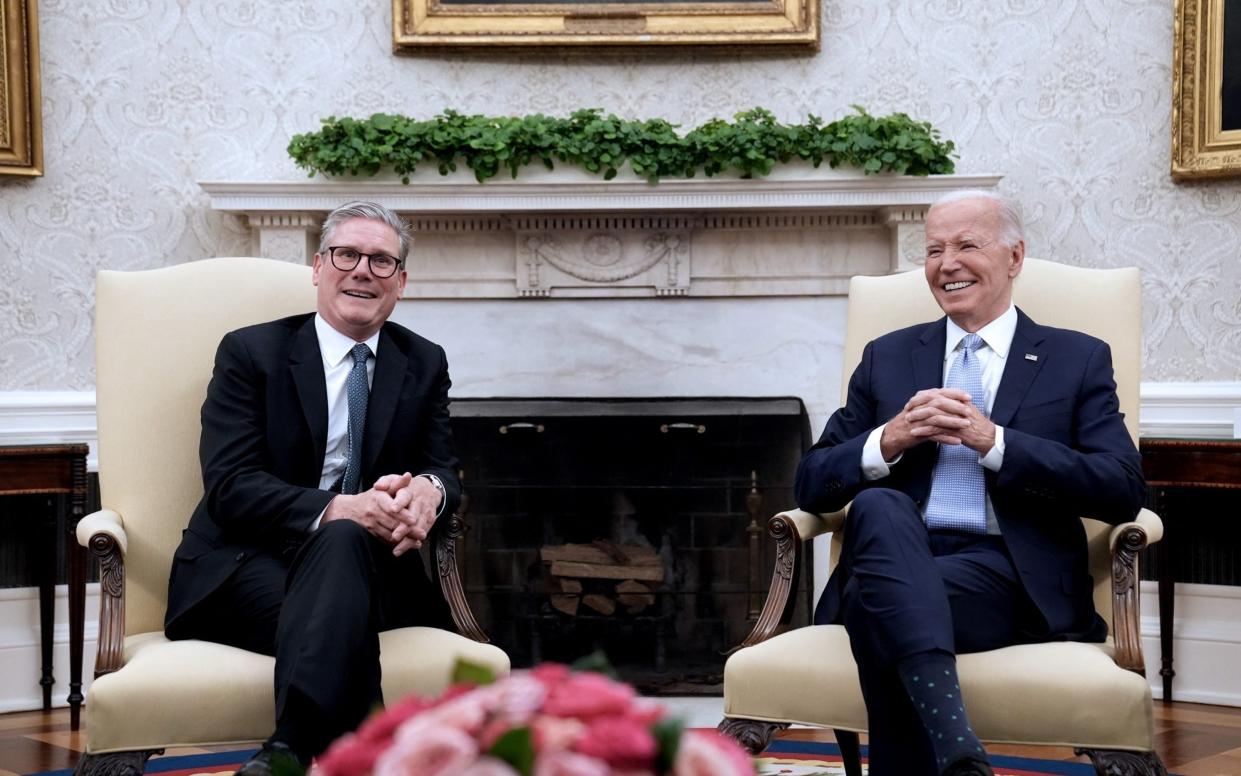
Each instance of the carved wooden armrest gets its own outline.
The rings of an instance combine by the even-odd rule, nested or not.
[[[1145,671],[1140,632],[1140,603],[1138,557],[1141,549],[1162,539],[1163,527],[1160,518],[1151,511],[1143,509],[1134,521],[1115,526],[1110,533],[1110,544],[1112,551],[1112,580],[1114,641],[1116,653],[1115,660],[1122,667],[1143,675]]]
[[[464,535],[466,528],[465,518],[459,513],[437,521],[433,530],[435,537],[435,555],[439,581],[441,590],[449,606],[454,622],[460,634],[480,643],[489,643],[489,639],[475,619],[464,592],[460,577],[457,558],[457,540]]]
[[[803,545],[816,536],[840,530],[844,521],[845,511],[819,515],[795,509],[776,514],[768,522],[768,533],[776,540],[776,562],[768,594],[761,612],[752,630],[742,643],[728,652],[728,654],[759,643],[773,636],[781,625],[788,623],[797,602],[792,594],[798,586]]]
[[[127,538],[120,515],[114,511],[104,509],[86,516],[79,521],[76,531],[77,541],[99,559],[100,568],[100,583],[101,595],[98,646],[94,674],[96,678],[121,668],[123,664],[123,649],[125,617],[124,602],[125,573],[124,558],[127,548]]]

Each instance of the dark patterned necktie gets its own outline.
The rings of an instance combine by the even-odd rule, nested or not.
[[[938,459],[932,475],[931,491],[925,515],[928,529],[948,529],[976,533],[986,533],[985,479],[978,452],[963,444],[951,445],[940,444]],[[972,403],[985,415],[981,372],[976,351],[984,343],[977,334],[968,334],[962,341],[959,354],[949,371],[946,387],[961,389],[970,394]]]
[[[346,393],[348,405],[348,455],[346,468],[343,478],[341,492],[345,494],[356,494],[359,489],[363,435],[368,404],[369,388],[367,378],[367,361],[370,355],[369,346],[360,342],[354,346],[351,352],[354,362],[346,382]]]

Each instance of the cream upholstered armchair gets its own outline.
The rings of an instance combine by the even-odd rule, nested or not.
[[[1094,520],[1084,520],[1089,542],[1096,608],[1109,621],[1111,638],[1104,644],[1065,642],[1023,645],[958,657],[958,670],[968,712],[976,732],[986,742],[1073,746],[1091,758],[1098,774],[1164,774],[1164,766],[1154,750],[1151,691],[1145,677],[1139,629],[1138,551],[1161,538],[1163,526],[1156,515],[1144,509],[1133,522],[1114,527]],[[762,749],[775,731],[796,723],[835,729],[850,776],[860,774],[857,733],[866,731],[867,717],[847,634],[841,625],[810,626],[775,635],[790,616],[803,545],[815,536],[832,533],[832,564],[840,552],[844,512],[819,516],[796,510],[775,515],[768,524],[778,555],[768,600],[751,634],[726,662],[724,678],[725,718],[719,728],[754,751]],[[1083,331],[1107,341],[1111,346],[1120,403],[1130,435],[1137,436],[1140,356],[1140,273],[1135,269],[1103,270],[1084,269],[1028,258],[1014,288],[1015,302],[1038,323]],[[886,332],[941,316],[920,270],[886,277],[855,277],[851,282],[844,359],[844,386],[868,341]]]
[[[203,487],[198,458],[201,408],[218,343],[227,330],[315,309],[315,295],[308,267],[256,258],[217,258],[148,272],[99,272],[96,299],[97,404],[101,493],[104,509],[81,520],[77,538],[100,559],[102,596],[96,676],[87,696],[86,750],[76,769],[78,774],[140,774],[148,757],[170,746],[260,741],[274,728],[273,658],[203,641],[168,641],[162,633],[171,558]],[[489,643],[466,605],[457,570],[454,544],[464,527],[456,516],[436,524],[435,555],[439,581],[461,635],[432,628],[411,627],[381,633],[383,692],[389,700],[411,692],[436,693],[446,687],[458,657],[507,673],[510,663],[504,652]]]

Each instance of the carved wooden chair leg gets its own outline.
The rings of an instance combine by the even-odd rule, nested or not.
[[[150,750],[141,750],[100,754],[84,754],[79,760],[74,770],[74,776],[142,776],[146,762],[152,756],[163,754],[164,748]]]
[[[843,730],[832,730],[842,755],[842,762],[847,776],[862,776],[862,771],[859,738],[858,732]]]
[[[1089,756],[1098,776],[1167,776],[1167,770],[1156,752],[1137,752],[1113,750],[1083,749],[1077,748],[1074,754]]]
[[[792,723],[782,722],[770,722],[740,718],[727,718],[720,723],[717,728],[719,732],[732,738],[751,754],[757,754],[766,748],[775,732],[787,728]]]

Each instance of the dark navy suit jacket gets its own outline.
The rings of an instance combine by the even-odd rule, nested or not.
[[[335,494],[319,488],[328,424],[324,368],[312,314],[303,314],[229,332],[220,344],[202,412],[200,455],[205,492],[174,555],[165,627],[221,585],[251,552],[284,555],[307,539],[312,524]],[[461,497],[448,413],[450,380],[443,348],[390,321],[380,330],[363,443],[361,481],[367,486],[381,475],[404,472],[437,474],[447,490],[442,515],[452,515]],[[442,600],[436,590],[431,605],[441,619]],[[402,556],[421,566],[419,552]]]
[[[1084,528],[1079,518],[1090,517],[1116,524],[1133,519],[1144,503],[1145,491],[1140,458],[1120,414],[1108,344],[1082,333],[1039,325],[1018,309],[1018,322],[990,418],[1004,428],[1005,452],[1000,472],[986,471],[987,489],[1005,542],[1026,591],[1046,621],[1046,632],[1035,637],[1103,640],[1107,627],[1094,611]],[[884,479],[865,481],[860,465],[863,446],[871,430],[893,418],[917,391],[942,386],[947,319],[898,330],[868,343],[849,384],[846,405],[831,416],[821,437],[801,461],[794,488],[799,507],[813,513],[840,510],[864,487],[885,487],[902,491],[924,508],[939,447],[929,441],[906,451]],[[842,583],[834,573],[815,611],[815,623],[836,622]]]

